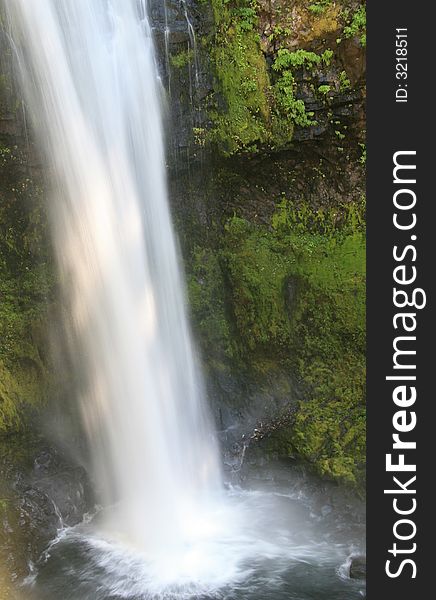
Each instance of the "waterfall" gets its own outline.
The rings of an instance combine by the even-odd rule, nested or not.
[[[136,0],[5,0],[25,94],[33,118],[37,138],[48,159],[52,182],[50,205],[53,237],[64,294],[68,301],[68,337],[81,386],[77,395],[92,455],[95,477],[106,504],[114,504],[103,525],[150,557],[184,544],[202,518],[204,503],[221,489],[221,478],[218,455],[184,305],[184,285],[178,262],[167,197],[163,136],[160,111],[161,88],[157,72],[151,32],[143,3]]]

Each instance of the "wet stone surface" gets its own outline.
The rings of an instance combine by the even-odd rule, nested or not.
[[[365,580],[366,578],[366,556],[362,555],[358,555],[351,558],[350,571],[350,579]]]
[[[84,514],[92,508],[94,503],[92,491],[85,469],[72,463],[60,450],[39,436],[19,435],[0,439],[0,562],[6,572],[5,577],[17,582],[31,572],[32,565],[38,558],[63,525],[75,525],[83,519]]]

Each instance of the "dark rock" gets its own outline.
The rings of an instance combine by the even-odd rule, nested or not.
[[[350,578],[355,579],[362,580],[366,580],[366,555],[358,555],[351,558],[350,571]]]
[[[288,276],[283,287],[285,287],[284,291],[285,303],[289,316],[292,317],[297,298],[303,284],[302,278],[295,276]]]
[[[0,529],[0,564],[4,564],[10,581],[20,580],[29,574],[30,565],[37,560],[47,546],[56,536],[59,529],[66,525],[73,526],[81,521],[85,513],[92,509],[94,502],[92,491],[85,469],[75,464],[55,447],[43,438],[33,435],[18,435],[0,439]]]

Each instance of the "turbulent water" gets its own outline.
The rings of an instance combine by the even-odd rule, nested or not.
[[[105,506],[91,521],[71,529],[62,529],[26,580],[26,597],[83,600],[174,598],[267,598],[345,600],[361,597],[361,586],[344,581],[339,569],[353,549],[345,536],[322,531],[310,508],[301,502],[300,491],[223,487],[219,459],[186,318],[183,287],[168,206],[160,107],[161,87],[156,68],[151,31],[143,0],[6,0],[12,40],[39,143],[46,155],[53,181],[50,202],[53,237],[68,308],[67,331],[77,380],[81,382],[78,398],[92,456],[95,477]]]
[[[63,529],[41,558],[26,583],[26,598],[38,600],[203,600],[362,600],[365,593],[364,582],[348,578],[350,554],[363,552],[363,507],[354,506],[350,499],[340,497],[332,485],[329,490],[320,482],[301,473],[298,468],[286,463],[246,472],[244,486],[228,487],[225,500],[217,504],[181,552],[174,555],[170,548],[166,554],[166,561],[149,562],[138,552],[101,535],[98,523],[104,512],[76,527]]]

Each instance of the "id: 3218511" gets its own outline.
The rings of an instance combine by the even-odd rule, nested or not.
[[[408,51],[407,28],[397,28],[395,38],[395,53],[396,63],[395,67],[396,71],[395,73],[397,86],[396,85],[395,100],[399,103],[403,102],[407,103],[408,94],[407,89],[408,67],[407,59],[408,57]]]

